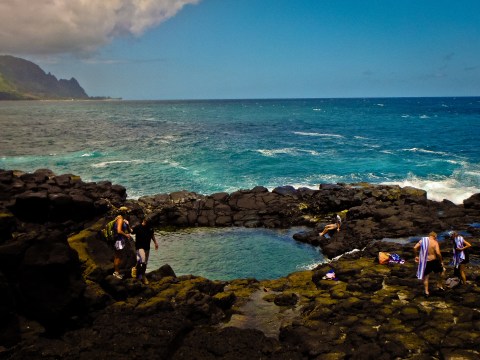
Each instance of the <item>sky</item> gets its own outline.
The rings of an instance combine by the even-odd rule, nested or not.
[[[133,100],[212,99],[374,97],[449,96],[480,96],[480,0],[172,0],[22,0],[0,0],[0,54],[18,56],[34,62],[60,79],[76,78],[89,96],[109,96]]]

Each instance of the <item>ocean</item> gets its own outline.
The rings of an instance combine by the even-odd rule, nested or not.
[[[411,186],[427,190],[428,198],[439,201],[446,199],[458,204],[473,194],[480,192],[480,97],[459,97],[455,98],[394,98],[171,101],[0,101],[0,168],[30,171],[40,168],[49,168],[58,174],[71,173],[81,176],[84,181],[108,180],[126,187],[129,198],[185,190],[205,194],[264,186],[270,189],[284,185],[315,188],[321,183],[338,183],[365,182]]]

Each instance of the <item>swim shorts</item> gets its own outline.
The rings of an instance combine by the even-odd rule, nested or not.
[[[442,273],[443,271],[443,267],[441,263],[438,259],[436,259],[427,262],[426,267],[424,273],[424,275],[427,275],[432,272],[437,273]]]

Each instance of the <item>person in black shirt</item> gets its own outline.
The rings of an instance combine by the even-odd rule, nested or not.
[[[132,268],[132,277],[135,278],[140,279],[144,284],[148,284],[148,280],[145,275],[146,270],[148,262],[150,249],[150,242],[153,240],[155,246],[155,250],[158,250],[158,244],[155,238],[154,231],[150,226],[147,220],[143,219],[141,223],[133,228],[133,232],[135,235],[135,243],[137,258],[137,263],[136,267]]]

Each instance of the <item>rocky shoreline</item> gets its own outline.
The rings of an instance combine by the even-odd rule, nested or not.
[[[160,359],[415,359],[478,359],[480,334],[480,228],[480,193],[459,204],[429,201],[424,190],[367,184],[321,184],[318,190],[285,186],[270,191],[260,186],[250,190],[204,195],[183,191],[130,200],[123,186],[107,182],[87,183],[72,174],[56,175],[43,168],[31,174],[0,169],[0,300],[0,359],[108,358],[129,359],[149,357]],[[132,222],[144,212],[159,226],[182,227],[205,226],[235,226],[281,228],[303,225],[313,230],[295,236],[296,240],[319,246],[328,258],[346,254],[311,271],[297,272],[276,280],[241,279],[230,281],[214,281],[193,275],[180,276],[167,264],[149,274],[150,285],[146,286],[130,278],[119,280],[111,276],[113,249],[99,237],[99,232],[120,206],[130,207]],[[405,246],[381,239],[417,237],[433,230],[440,233],[451,229],[465,232],[473,246],[466,284],[446,291],[433,290],[430,299],[423,298],[421,283],[415,278],[412,244]],[[318,233],[332,213],[341,213],[344,220],[342,230],[328,239],[318,237]],[[404,264],[379,265],[376,259],[379,251],[395,252],[405,260]],[[442,254],[448,261],[451,257],[450,244],[441,243]],[[337,280],[326,280],[323,275],[334,268]],[[130,256],[125,263],[125,270],[135,261]]]

